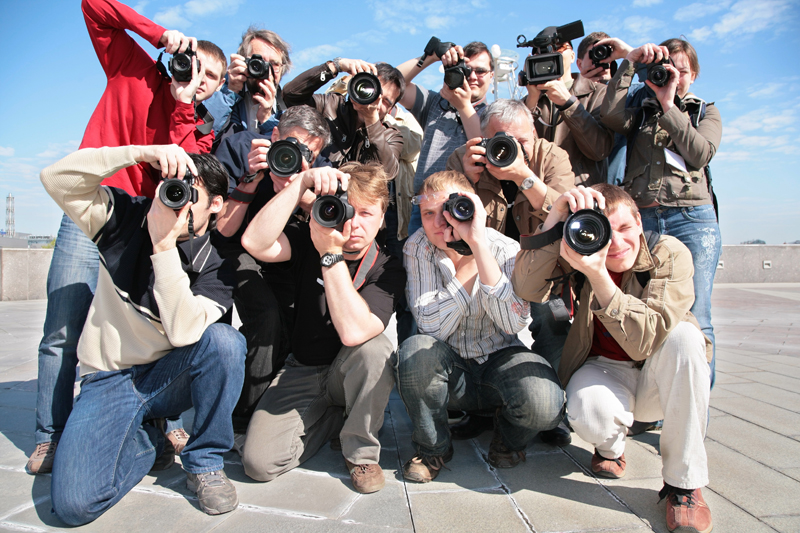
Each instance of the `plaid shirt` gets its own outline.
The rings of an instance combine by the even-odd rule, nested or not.
[[[479,363],[484,363],[492,353],[510,346],[524,346],[515,334],[526,326],[530,315],[529,304],[514,293],[510,279],[512,275],[519,243],[490,228],[486,228],[486,237],[492,254],[496,259],[503,275],[495,286],[484,285],[478,278],[470,295],[457,278],[454,265],[444,252],[433,245],[423,231],[418,231],[408,239],[404,247],[404,263],[407,273],[406,295],[420,333],[429,335],[448,344],[464,359],[474,359]]]

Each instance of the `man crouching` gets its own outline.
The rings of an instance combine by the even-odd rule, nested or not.
[[[182,148],[174,146],[130,146],[79,150],[42,171],[41,178],[46,190],[78,227],[96,243],[102,259],[98,285],[78,347],[82,388],[60,440],[54,461],[51,490],[53,508],[58,518],[71,525],[90,523],[118,502],[148,473],[165,450],[164,419],[195,407],[193,434],[181,455],[189,489],[198,494],[200,507],[209,515],[232,511],[238,504],[237,493],[223,471],[223,454],[233,446],[231,415],[243,383],[245,339],[229,325],[214,324],[232,306],[233,272],[216,252],[208,228],[210,218],[222,208],[229,177],[213,156],[186,154]],[[171,194],[159,195],[166,182],[161,182],[153,200],[131,196],[119,189],[101,186],[102,180],[121,169],[143,162],[161,169],[163,177],[176,177],[184,186],[171,181]],[[182,194],[189,201],[182,205],[164,205]]]
[[[667,500],[667,525],[670,530],[707,532],[712,530],[711,514],[699,490],[708,483],[707,457],[703,442],[705,436],[710,386],[711,342],[704,337],[690,309],[694,300],[692,257],[687,247],[671,236],[645,236],[636,204],[622,188],[601,183],[590,189],[579,187],[559,196],[539,233],[546,234],[572,212],[598,205],[610,222],[612,235],[608,244],[592,255],[581,255],[563,241],[557,228],[550,243],[533,250],[524,250],[518,255],[513,279],[514,290],[528,301],[544,301],[552,282],[547,280],[560,254],[578,273],[574,292],[579,295],[578,306],[563,352],[558,375],[566,388],[569,421],[578,435],[596,448],[590,466],[597,477],[620,478],[625,474],[625,437],[634,420],[664,420],[660,441],[664,486],[659,495]]]

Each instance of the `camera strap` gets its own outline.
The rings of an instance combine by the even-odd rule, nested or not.
[[[550,229],[542,233],[535,235],[524,235],[520,237],[520,246],[522,250],[534,250],[542,248],[557,241],[562,238],[563,235],[564,221],[558,223]]]
[[[358,291],[364,283],[369,272],[374,265],[377,259],[379,248],[375,240],[373,240],[366,254],[362,258],[353,281],[354,288]]]
[[[161,52],[158,57],[155,63],[156,68],[159,73],[163,76],[165,80],[170,80],[171,82],[171,77],[168,72],[166,67],[162,62],[162,57],[164,52]]]
[[[208,135],[212,131],[214,123],[214,118],[202,102],[195,105],[195,119],[199,118],[203,120],[204,124],[196,124],[196,128],[202,135]]]

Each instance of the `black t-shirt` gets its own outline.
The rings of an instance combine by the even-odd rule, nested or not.
[[[508,202],[506,212],[506,221],[504,235],[518,242],[520,241],[520,233],[511,211],[520,188],[515,182],[508,180],[501,180],[501,185],[503,190],[503,194]]]
[[[305,365],[327,365],[332,363],[343,345],[333,324],[327,304],[322,279],[322,268],[320,264],[320,256],[312,242],[308,225],[292,222],[284,230],[291,247],[291,271],[296,283],[294,328],[290,335],[292,352],[297,361]],[[382,321],[385,327],[388,323],[394,310],[395,303],[405,289],[406,275],[401,261],[381,249],[362,286],[358,291],[369,307],[370,311]],[[346,261],[352,279],[355,275],[361,260]]]

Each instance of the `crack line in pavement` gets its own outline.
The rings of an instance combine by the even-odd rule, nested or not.
[[[410,501],[410,496],[408,490],[407,483],[403,475],[403,469],[402,460],[400,457],[400,448],[395,427],[393,414],[390,408],[388,409],[389,421],[395,443],[397,453],[398,469],[402,482],[403,492],[405,496],[412,527],[412,531],[416,532],[416,527]]]

